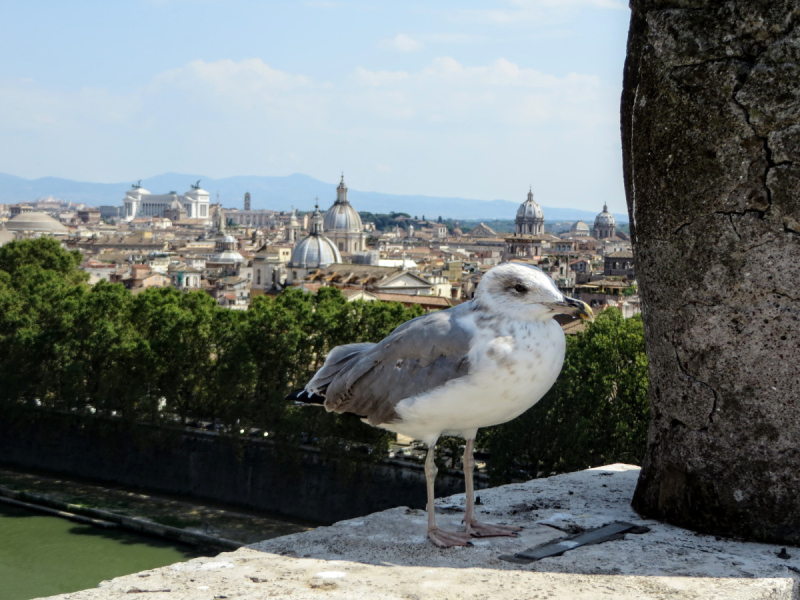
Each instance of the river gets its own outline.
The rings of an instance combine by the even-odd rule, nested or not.
[[[187,560],[199,555],[194,549],[187,546],[173,545],[156,539],[127,532],[97,528],[11,506],[0,504],[0,600],[23,600],[70,592],[97,586],[99,582],[119,576]]]

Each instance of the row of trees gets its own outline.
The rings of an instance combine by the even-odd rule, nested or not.
[[[293,443],[314,438],[323,449],[382,457],[388,449],[390,434],[362,424],[358,419],[295,406],[283,400],[286,393],[303,385],[322,363],[330,349],[340,344],[380,340],[403,322],[422,313],[418,307],[408,309],[397,303],[348,303],[335,288],[322,288],[315,296],[291,288],[275,298],[256,297],[247,311],[222,310],[205,292],[183,293],[171,288],[151,288],[134,295],[120,285],[102,282],[90,287],[79,267],[81,254],[63,250],[54,239],[44,238],[9,243],[0,249],[0,409],[8,412],[23,406],[39,406],[69,413],[104,415],[123,422],[163,425],[200,420],[214,422],[235,436],[254,427],[265,429],[279,442]],[[496,482],[576,469],[616,460],[637,462],[643,453],[647,418],[647,384],[641,320],[623,320],[618,311],[605,311],[584,334],[569,338],[565,368],[556,386],[535,408],[513,422],[485,431],[480,443],[491,452],[490,471]]]
[[[204,292],[183,293],[171,288],[151,288],[134,295],[120,285],[102,282],[90,287],[78,267],[81,254],[65,252],[51,237],[11,243],[0,248],[0,401],[7,409],[24,405],[115,417],[126,421],[159,424],[200,420],[215,422],[234,434],[252,427],[264,427],[279,440],[299,440],[301,435],[347,445],[365,443],[384,453],[390,436],[360,423],[357,419],[328,415],[322,410],[297,408],[283,400],[286,393],[308,381],[333,346],[347,343],[379,340],[403,322],[422,313],[419,308],[407,309],[398,303],[348,303],[336,289],[324,288],[315,296],[292,288],[276,298],[255,298],[248,311],[223,310]]]

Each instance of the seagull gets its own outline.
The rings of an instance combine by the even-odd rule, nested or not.
[[[511,262],[495,266],[484,274],[473,299],[449,309],[426,314],[402,324],[380,342],[349,344],[332,348],[324,364],[302,390],[287,397],[309,403],[321,404],[329,411],[355,414],[368,424],[417,439],[428,445],[425,469],[427,487],[428,539],[439,548],[470,545],[471,537],[515,536],[520,527],[482,523],[475,518],[473,474],[474,466],[473,448],[478,429],[511,421],[538,402],[552,386],[561,370],[565,354],[565,334],[554,316],[562,314],[591,319],[593,314],[587,303],[564,296],[545,272],[523,263]],[[437,527],[434,514],[435,446],[441,435],[461,436],[466,442],[462,461],[466,487],[465,530],[461,532],[446,531]]]

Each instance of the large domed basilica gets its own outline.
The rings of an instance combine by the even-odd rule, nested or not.
[[[528,193],[526,200],[520,206],[516,214],[514,234],[505,238],[506,245],[504,255],[504,260],[521,259],[531,259],[541,255],[546,242],[545,235],[543,210],[539,204],[534,201],[532,189]]]
[[[543,212],[540,206],[534,201],[532,189],[530,189],[526,201],[521,204],[517,212],[515,222],[515,234],[540,235],[544,235],[544,219]]]
[[[596,216],[594,223],[594,237],[597,239],[603,239],[615,237],[616,227],[615,219],[612,214],[607,211],[607,204],[604,204],[602,212]]]
[[[358,213],[349,202],[347,198],[348,189],[342,177],[337,189],[337,198],[333,206],[325,213],[323,229],[326,236],[331,239],[340,252],[345,252],[349,253],[362,252],[366,251],[366,234],[363,230],[362,222]]]

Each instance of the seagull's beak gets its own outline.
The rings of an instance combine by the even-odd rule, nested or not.
[[[565,314],[582,319],[593,321],[594,317],[593,313],[590,307],[583,301],[571,298],[565,296],[562,302],[545,303],[545,305],[553,311],[560,314]]]

